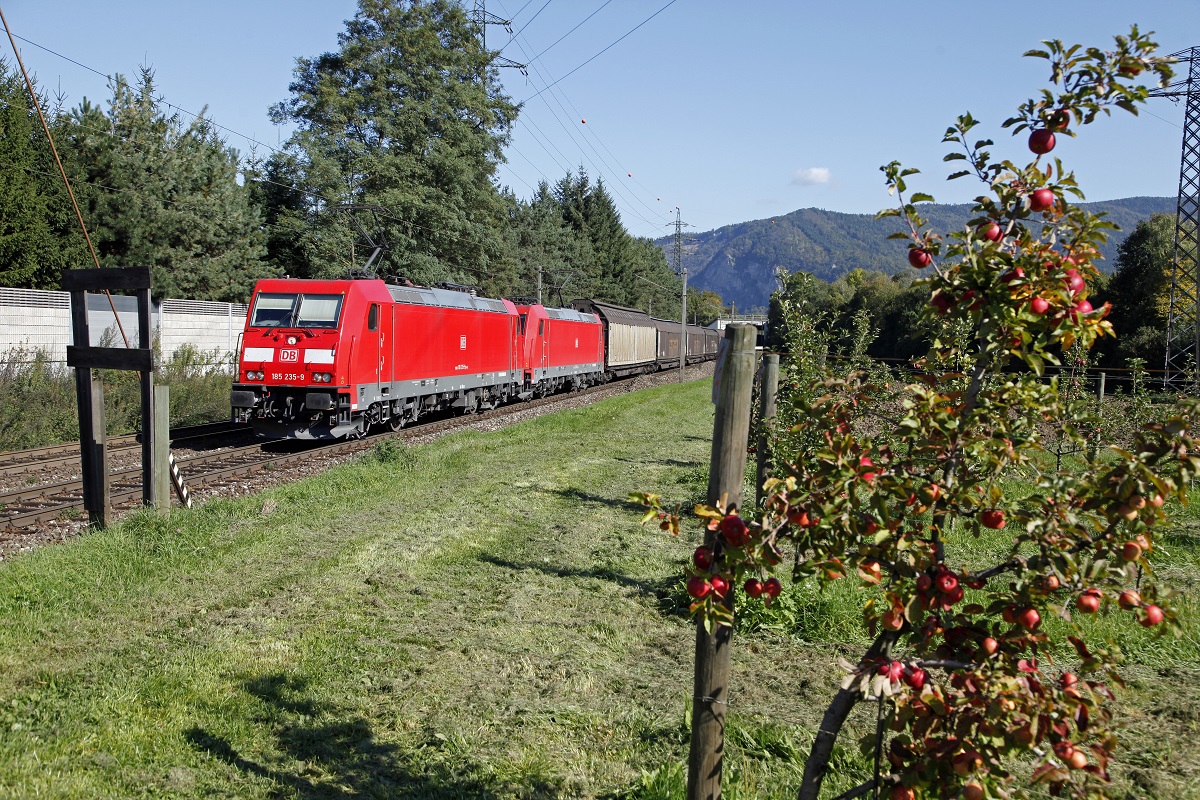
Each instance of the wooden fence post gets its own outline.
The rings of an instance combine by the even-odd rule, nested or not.
[[[757,460],[756,485],[756,508],[761,507],[763,496],[763,484],[770,476],[771,454],[770,450],[776,414],[776,399],[778,390],[779,358],[778,354],[765,354],[763,360],[760,388],[760,428],[756,451]]]
[[[1102,372],[1099,375],[1098,398],[1099,403],[1104,404],[1105,396],[1106,373]]]
[[[710,505],[723,505],[728,509],[740,506],[746,466],[755,364],[756,327],[746,324],[731,324],[725,329],[710,466],[708,501]],[[719,625],[710,635],[698,619],[697,624],[692,726],[687,793],[688,800],[715,800],[720,797],[730,661],[731,628]],[[731,587],[723,601],[732,612],[735,590]],[[715,531],[707,531],[706,544],[714,544]]]

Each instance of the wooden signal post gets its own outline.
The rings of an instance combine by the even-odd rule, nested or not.
[[[73,345],[67,348],[67,364],[76,370],[76,387],[79,416],[84,503],[91,525],[105,527],[112,516],[106,450],[105,417],[102,385],[92,375],[92,369],[136,370],[140,373],[141,393],[141,435],[143,475],[143,501],[150,505],[156,498],[154,471],[153,361],[150,343],[150,268],[64,270],[61,287],[70,293]],[[91,347],[85,292],[131,292],[137,295],[139,328],[137,348]]]

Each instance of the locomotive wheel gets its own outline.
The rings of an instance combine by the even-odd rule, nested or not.
[[[388,420],[387,425],[392,432],[401,430],[404,424],[403,416],[399,414],[393,414]]]

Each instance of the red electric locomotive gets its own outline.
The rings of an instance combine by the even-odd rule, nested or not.
[[[604,333],[600,319],[594,314],[571,309],[547,308],[540,305],[522,305],[517,307],[521,317],[521,331],[524,338],[521,355],[526,384],[534,387],[538,394],[547,394],[564,389],[579,389],[602,381],[604,377]]]
[[[232,418],[251,423],[257,432],[272,437],[319,439],[363,436],[373,424],[399,428],[432,411],[458,410],[467,413],[563,388],[577,388],[603,379],[604,359],[602,326],[597,316],[572,309],[547,309],[539,305],[516,307],[510,300],[483,298],[450,289],[393,286],[377,279],[317,280],[270,279],[257,284],[239,346],[238,378],[231,391]]]

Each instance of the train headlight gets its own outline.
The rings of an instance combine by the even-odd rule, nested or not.
[[[295,345],[299,342],[298,337],[293,336],[289,336],[286,341],[288,345]]]
[[[265,376],[263,371],[247,371],[246,376],[247,381],[259,381],[263,380]]]
[[[327,383],[331,381],[332,377],[331,373],[314,373],[313,378],[318,382],[323,382]]]

